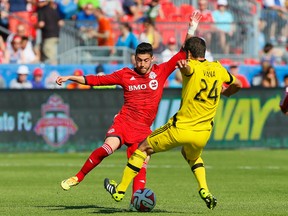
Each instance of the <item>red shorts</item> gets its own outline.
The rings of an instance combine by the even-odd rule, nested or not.
[[[114,121],[112,125],[108,130],[106,134],[106,137],[118,137],[120,140],[120,145],[119,149],[122,145],[126,145],[128,147],[127,152],[128,159],[137,148],[139,144],[140,143],[147,138],[147,136],[151,134],[152,130],[151,132],[150,126],[144,125],[135,124],[135,122],[131,122],[123,119],[122,117],[118,115],[114,119]]]

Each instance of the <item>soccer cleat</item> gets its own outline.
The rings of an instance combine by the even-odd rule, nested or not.
[[[73,186],[75,186],[79,184],[78,178],[75,176],[72,177],[62,181],[61,184],[62,189],[66,191],[68,190]]]
[[[203,188],[202,187],[199,191],[199,193],[200,197],[204,200],[208,208],[212,210],[216,207],[217,203],[217,199],[209,192],[207,191]]]
[[[109,192],[112,196],[112,198],[117,202],[121,202],[124,197],[125,193],[123,192],[118,193],[120,192],[118,192],[116,186],[117,188],[117,183],[113,180],[108,180],[110,179],[106,178],[104,180],[104,187],[108,193]]]

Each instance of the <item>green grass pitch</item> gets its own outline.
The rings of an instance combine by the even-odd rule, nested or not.
[[[103,178],[108,177],[119,181],[122,175],[122,171],[126,163],[126,154],[123,150],[117,152],[105,160],[85,178],[83,182],[69,191],[63,191],[60,187],[60,181],[75,174],[80,168],[90,153],[68,153],[64,154],[50,153],[17,154],[7,153],[0,153],[0,215],[23,216],[33,215],[42,216],[48,215],[52,216],[65,215],[69,216],[90,215],[110,215],[117,216],[146,214],[154,216],[215,215],[223,216],[250,215],[260,216],[265,215],[288,215],[288,150],[208,150],[204,151],[203,156],[206,166],[208,183],[210,190],[218,199],[218,206],[212,211],[208,209],[198,194],[196,181],[188,166],[178,150],[153,155],[148,168],[148,179],[147,186],[155,192],[157,199],[156,207],[149,213],[126,212],[131,194],[130,188],[123,201],[119,203],[114,202],[103,187]]]

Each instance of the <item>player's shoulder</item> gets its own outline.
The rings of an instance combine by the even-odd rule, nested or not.
[[[211,60],[210,65],[216,69],[218,69],[219,71],[219,69],[223,70],[223,68],[226,72],[226,68],[217,60],[213,61],[212,62]]]
[[[166,64],[166,62],[159,64],[153,64],[151,68],[152,71],[156,71],[160,69],[161,67],[162,66]]]
[[[222,66],[222,64],[217,60],[213,60],[215,61],[210,61],[211,64],[217,66]]]
[[[125,67],[123,68],[122,68],[118,70],[114,71],[114,73],[124,74],[134,72],[134,69],[133,68]]]
[[[127,67],[123,67],[125,68],[120,69],[121,71],[128,72],[134,71],[134,68]]]

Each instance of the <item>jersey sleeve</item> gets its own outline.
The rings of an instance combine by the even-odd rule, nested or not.
[[[111,85],[118,85],[122,86],[123,82],[121,81],[123,80],[122,78],[123,70],[120,70],[108,75],[99,76],[97,75],[90,75],[84,76],[85,80],[85,84],[93,86]]]
[[[236,79],[236,77],[229,72],[223,67],[223,82],[228,85],[230,85],[234,83]]]
[[[186,59],[186,52],[182,49],[171,58],[166,62],[163,63],[158,66],[161,67],[165,67],[162,69],[164,69],[163,71],[167,73],[169,75],[176,69],[176,65],[178,61],[182,59]]]

